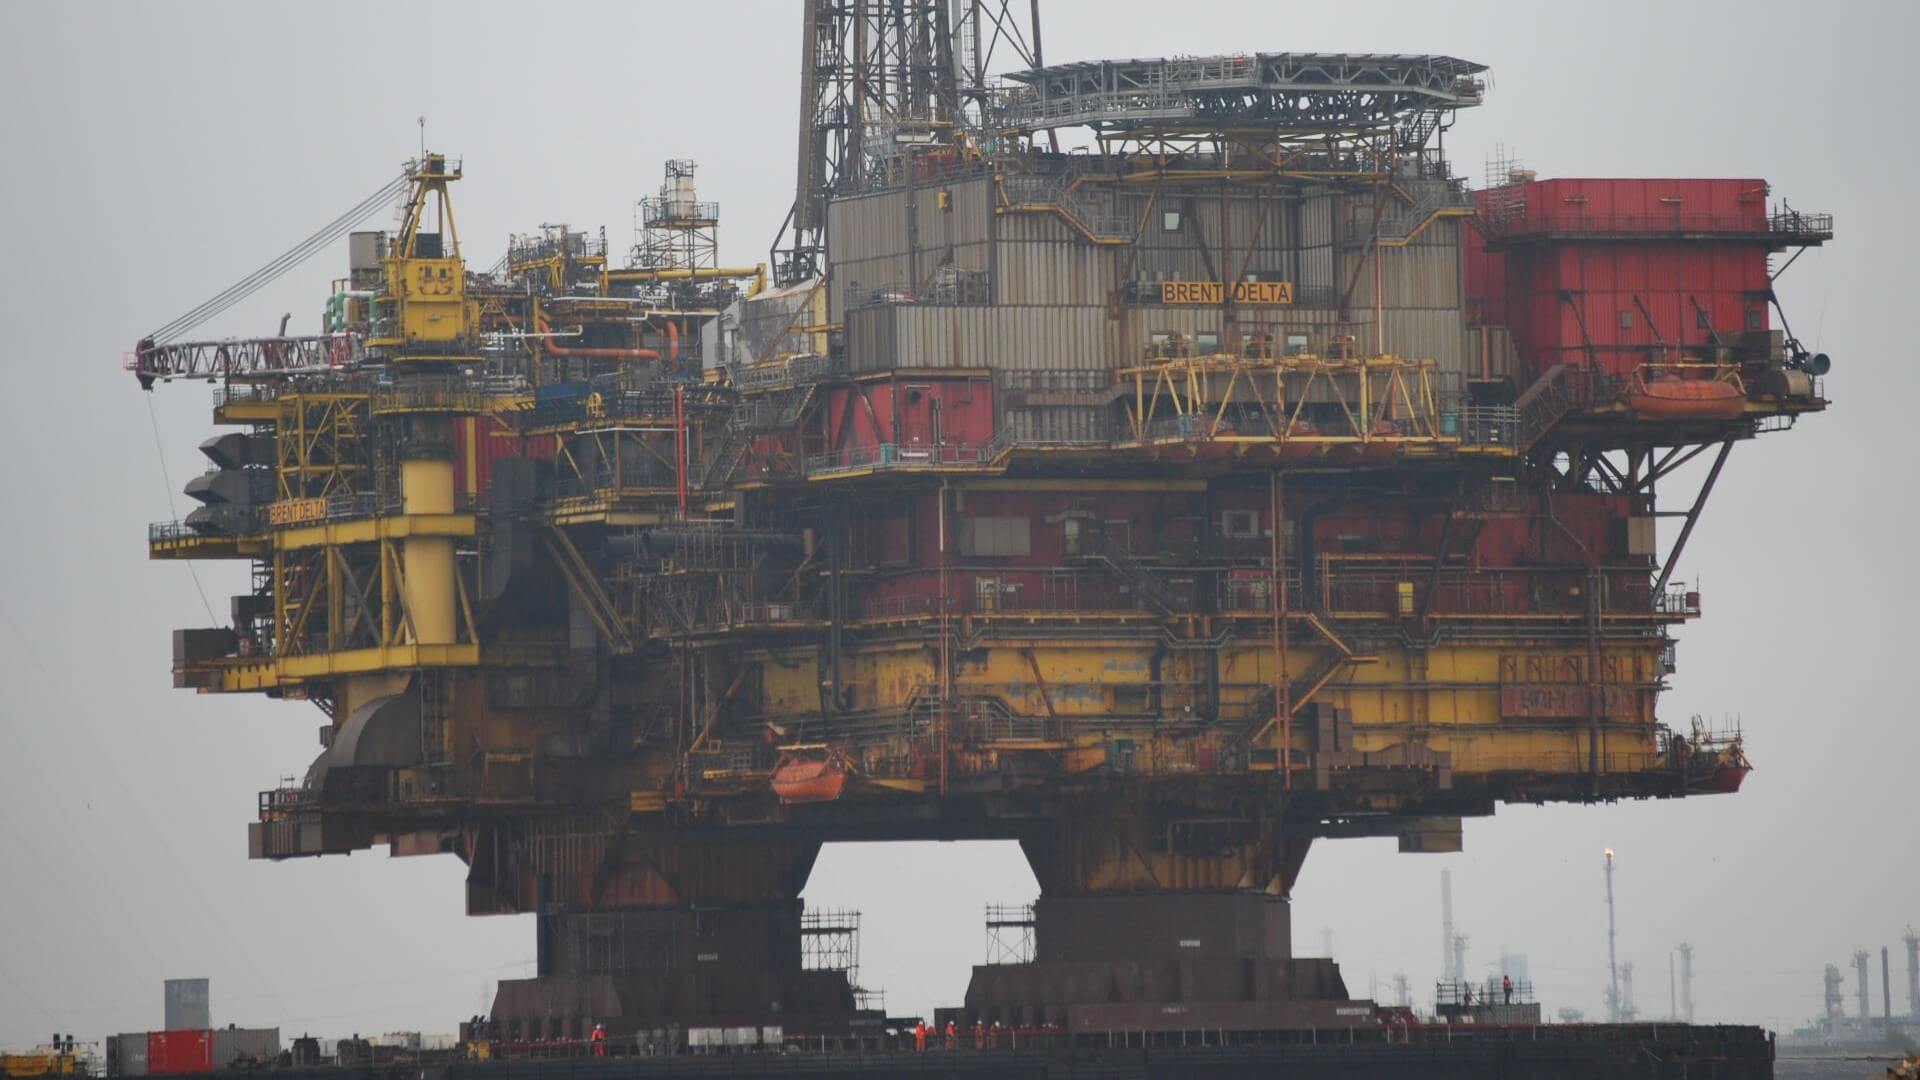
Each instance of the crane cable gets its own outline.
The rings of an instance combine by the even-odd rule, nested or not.
[[[263,266],[212,298],[156,330],[149,336],[152,340],[163,343],[173,341],[191,329],[243,300],[293,267],[301,263],[375,213],[407,184],[407,178],[403,175],[396,178],[281,256]]]
[[[173,498],[173,489],[165,458],[164,447],[151,394],[146,394],[150,423],[156,446],[156,457],[163,481],[163,492],[166,498],[170,520],[179,520],[177,508]],[[214,613],[203,585],[198,576],[193,559],[180,560],[188,569],[195,588],[207,613],[210,624],[217,624],[218,620]]]
[[[407,178],[403,175],[389,182],[380,189],[277,258],[210,299],[153,332],[150,336],[157,341],[170,341],[242,300],[333,241],[376,212],[405,186]]]
[[[411,176],[403,172],[366,198],[278,257],[244,277],[231,286],[147,335],[148,339],[158,344],[169,343],[248,297],[376,214],[407,187]]]

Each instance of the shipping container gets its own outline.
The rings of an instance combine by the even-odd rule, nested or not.
[[[148,1075],[148,1032],[115,1034],[107,1039],[106,1050],[106,1067],[108,1076],[142,1077]]]
[[[279,1028],[253,1029],[230,1027],[213,1031],[212,1059],[215,1067],[220,1069],[253,1067],[273,1063],[281,1051]]]
[[[213,1049],[212,1032],[208,1030],[152,1031],[147,1036],[147,1074],[155,1076],[205,1073],[213,1069]]]

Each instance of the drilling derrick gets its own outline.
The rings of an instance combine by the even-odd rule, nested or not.
[[[1032,2],[1023,21],[1014,0],[805,0],[795,200],[769,254],[780,285],[812,280],[826,270],[828,204],[836,197],[900,181],[887,172],[907,160],[906,147],[923,148],[925,162],[953,155],[968,135],[993,130],[989,107],[996,93],[988,74],[996,64],[1040,62],[1038,5]]]
[[[1338,1026],[1361,1014],[1332,959],[1293,956],[1288,900],[1314,840],[1391,835],[1405,852],[1459,851],[1463,821],[1509,803],[1729,794],[1749,771],[1738,735],[1661,723],[1675,628],[1700,615],[1701,596],[1675,576],[1687,540],[1734,445],[1825,408],[1826,359],[1773,325],[1770,256],[1830,238],[1831,219],[1772,207],[1761,180],[1540,180],[1515,169],[1475,192],[1450,171],[1443,133],[1483,95],[1482,65],[1443,56],[1269,53],[1044,65],[1037,30],[1000,3],[808,4],[797,199],[767,268],[720,263],[717,206],[698,201],[691,162],[670,162],[627,267],[609,266],[605,241],[560,225],[514,239],[495,274],[465,271],[444,198],[457,171],[432,154],[408,173],[400,232],[358,235],[321,338],[177,344],[174,323],[142,344],[134,366],[144,385],[184,375],[219,379],[212,473],[190,489],[210,513],[153,528],[153,557],[250,559],[257,582],[225,626],[176,633],[178,685],[313,701],[327,712],[321,751],[303,781],[263,794],[251,851],[271,860],[385,847],[464,860],[469,914],[536,913],[538,977],[502,983],[491,1019],[509,1039],[765,1024],[828,1034],[859,1022],[853,963],[819,964],[821,933],[852,934],[852,921],[810,919],[798,897],[824,841],[1015,839],[1042,887],[1016,949],[974,969],[967,1017],[1073,1030]],[[1664,510],[1677,469],[1711,451],[1704,482]],[[1054,150],[1063,128],[1091,129],[1090,152]]]

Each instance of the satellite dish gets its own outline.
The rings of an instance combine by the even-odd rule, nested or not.
[[[1805,368],[1812,376],[1824,376],[1830,371],[1832,362],[1828,354],[1822,353],[1816,353],[1806,358],[1804,362]]]

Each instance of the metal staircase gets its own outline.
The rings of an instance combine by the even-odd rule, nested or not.
[[[1595,397],[1594,380],[1588,372],[1560,363],[1549,369],[1520,395],[1514,404],[1520,418],[1518,444],[1522,451],[1530,450],[1554,425],[1571,412],[1591,405]]]
[[[1125,546],[1102,535],[1095,535],[1089,543],[1084,558],[1101,564],[1162,615],[1173,615],[1182,607],[1170,586],[1136,558]]]
[[[1291,678],[1288,685],[1289,712],[1296,716],[1341,672],[1351,665],[1377,662],[1378,656],[1321,612],[1310,609],[1302,612],[1304,619],[1334,648],[1322,654],[1306,670]],[[1249,705],[1241,736],[1248,741],[1260,739],[1277,720],[1275,697],[1272,688],[1265,688]]]
[[[1127,218],[1103,212],[1075,196],[1062,181],[1054,177],[1010,175],[1001,179],[1002,192],[1007,201],[1004,209],[1015,212],[1052,212],[1059,216],[1090,242],[1100,245],[1124,245],[1133,242],[1134,226]]]
[[[1378,231],[1378,246],[1386,248],[1406,247],[1433,221],[1442,217],[1467,217],[1476,213],[1473,193],[1452,183],[1428,181],[1417,186],[1413,194],[1396,185],[1394,190],[1408,200],[1390,215],[1381,220]],[[1350,248],[1365,248],[1375,243],[1375,235],[1362,234],[1348,238],[1346,246]]]

